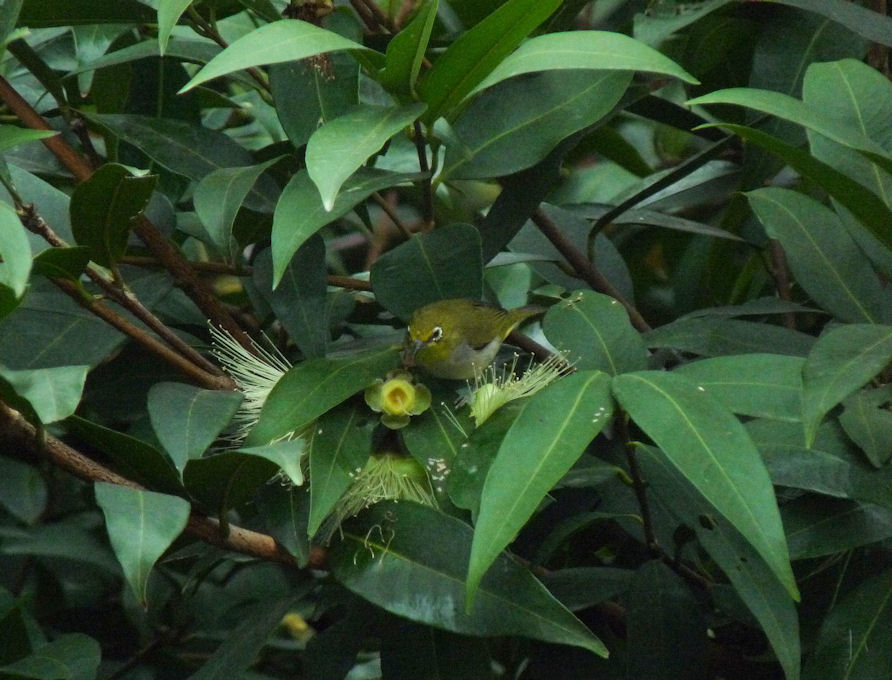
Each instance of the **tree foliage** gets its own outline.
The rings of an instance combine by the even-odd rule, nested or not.
[[[891,20],[868,3],[839,0],[562,2],[539,0],[296,1],[270,0],[16,0],[0,5],[2,123],[0,132],[0,678],[672,678],[769,677],[878,679],[892,664],[892,384],[892,149]],[[402,370],[399,347],[414,310],[450,298],[483,299],[510,309],[533,303],[547,311],[507,340],[519,349],[467,384]]]

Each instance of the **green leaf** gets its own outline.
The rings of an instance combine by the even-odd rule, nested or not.
[[[482,292],[483,266],[479,232],[472,225],[459,223],[443,226],[432,232],[414,235],[407,241],[380,256],[371,267],[370,276],[372,288],[379,303],[399,318],[407,322],[416,308],[438,300],[456,298],[480,299]]]
[[[276,464],[292,484],[299,487],[305,481],[301,462],[307,447],[304,438],[295,438],[280,441],[261,446],[239,448],[237,452],[263,458]]]
[[[560,141],[575,132],[595,123],[610,113],[631,82],[632,72],[597,72],[575,70],[567,72],[556,71],[535,73],[524,78],[503,83],[487,90],[474,99],[455,121],[454,132],[460,143],[448,144],[441,179],[457,179],[488,178],[512,173],[527,168],[544,159]]]
[[[101,482],[96,482],[95,487],[96,500],[103,512],[111,544],[138,601],[145,607],[147,603],[147,584],[150,571],[156,562],[185,528],[190,512],[190,506],[188,502],[178,497]]]
[[[193,0],[159,0],[157,7],[158,41],[158,54],[164,57],[170,36],[180,17],[190,5]]]
[[[775,354],[748,354],[744,355],[711,358],[679,365],[674,371],[699,386],[734,413],[794,422],[801,420],[802,370],[805,360],[801,358]]]
[[[866,153],[871,157],[884,164],[887,169],[892,169],[892,159],[882,146],[868,137],[854,126],[828,116],[825,111],[812,107],[807,103],[783,93],[753,88],[731,88],[712,92],[690,100],[685,104],[692,106],[711,104],[729,104],[747,107],[800,125],[842,145]],[[843,96],[845,91],[839,91],[836,96]]]
[[[804,333],[769,324],[740,320],[709,317],[690,317],[677,320],[646,333],[643,337],[646,346],[651,348],[668,347],[707,356],[712,356],[754,353],[775,353],[794,356],[806,356],[814,343],[814,338]]]
[[[180,91],[180,94],[202,83],[223,75],[255,66],[300,60],[320,54],[345,50],[353,50],[375,53],[371,50],[333,32],[296,19],[284,19],[257,28],[232,43],[198,72]]]
[[[70,206],[72,230],[77,243],[90,248],[91,259],[104,266],[114,265],[125,254],[130,228],[135,218],[146,208],[157,181],[157,176],[134,177],[126,167],[109,162],[93,173],[91,177],[77,186],[72,195]]]
[[[607,656],[607,650],[598,638],[556,600],[528,571],[506,555],[499,556],[494,567],[481,583],[473,609],[468,613],[464,606],[464,576],[471,545],[473,530],[458,519],[444,515],[430,508],[409,502],[393,503],[377,504],[344,527],[344,540],[331,548],[330,559],[334,576],[347,588],[388,611],[402,617],[457,633],[480,636],[517,635],[584,648],[602,656]]]
[[[841,3],[836,0],[771,0],[778,3],[817,13],[841,24],[870,41],[892,47],[892,19],[884,15],[855,4],[847,3]]]
[[[581,371],[556,382],[525,401],[524,407],[505,436],[486,477],[481,498],[468,567],[467,588],[468,604],[472,602],[485,573],[532,515],[548,492],[572,466],[612,415],[613,407],[610,397],[608,375],[599,371]]]
[[[349,112],[322,125],[310,136],[306,150],[306,167],[310,177],[319,190],[325,210],[330,212],[334,206],[335,200],[343,183],[393,136],[417,119],[425,109],[425,104],[416,103],[408,106],[384,107],[361,104]]]
[[[0,125],[0,151],[15,147],[28,142],[55,136],[60,133],[53,130],[34,130],[11,125]]]
[[[770,478],[758,452],[740,422],[726,409],[691,382],[677,375],[652,370],[616,376],[613,381],[613,394],[631,417],[663,450],[668,459],[708,502],[738,530],[763,558],[791,596],[798,600],[799,595],[789,562],[784,534]]]
[[[381,657],[382,678],[412,678],[416,680],[437,680],[444,677],[453,680],[478,680],[492,678],[493,661],[489,652],[487,639],[458,635],[445,631],[415,624],[405,620],[393,618],[390,626],[394,629],[382,640]]]
[[[398,348],[384,347],[343,359],[311,359],[297,364],[280,379],[268,396],[257,424],[250,433],[246,442],[249,445],[262,445],[305,426],[327,411],[363,389],[399,364]]]
[[[572,611],[588,608],[622,593],[628,589],[633,576],[633,571],[629,569],[602,567],[573,567],[549,571],[542,576],[542,581],[553,595]]]
[[[273,287],[278,285],[291,258],[306,240],[324,226],[340,218],[376,191],[420,178],[419,174],[394,173],[382,170],[362,168],[347,181],[335,200],[332,210],[328,211],[324,208],[318,191],[306,171],[302,170],[293,176],[281,194],[275,210],[272,231],[272,247],[274,268]]]
[[[722,123],[720,126],[769,151],[781,158],[793,168],[819,185],[855,215],[865,228],[888,249],[892,249],[892,230],[888,229],[888,219],[889,209],[880,198],[853,179],[804,151],[779,139],[754,128],[741,125]]]
[[[233,234],[233,227],[237,215],[243,204],[249,207],[267,212],[272,212],[275,204],[267,199],[261,202],[246,200],[262,173],[282,157],[278,157],[257,165],[218,169],[203,177],[196,187],[193,199],[196,213],[214,244],[231,262],[235,262],[238,252],[238,245]]]
[[[456,39],[437,60],[420,83],[418,92],[429,107],[424,120],[431,122],[441,115],[451,111],[533,30],[549,17],[560,4],[560,0],[509,0],[485,19]]]
[[[646,368],[647,353],[640,335],[631,325],[626,311],[615,299],[590,291],[576,291],[569,297],[550,307],[543,320],[543,330],[550,343],[560,350],[569,352],[567,359],[579,370],[600,370],[612,375]]]
[[[371,452],[371,429],[377,422],[367,410],[355,407],[337,408],[324,415],[317,421],[309,456],[310,478],[310,510],[308,532],[311,537],[316,533],[339,499],[352,483],[352,476],[358,468],[364,466]]]
[[[6,203],[0,203],[0,283],[8,286],[14,293],[17,298],[23,295],[28,282],[32,264],[31,255],[31,249],[23,227],[14,209]]]
[[[627,670],[629,678],[693,678],[697,675],[692,669],[703,669],[706,664],[707,642],[707,624],[700,604],[688,585],[669,567],[658,560],[649,560],[635,572],[626,600],[628,657]],[[661,644],[653,644],[658,638]]]
[[[260,488],[254,496],[254,502],[260,516],[259,526],[294,557],[299,567],[307,566],[311,550],[307,529],[309,506],[309,496],[306,488],[297,487],[290,484],[286,485],[275,483],[271,483]]]
[[[814,440],[820,422],[829,410],[884,369],[892,359],[892,326],[852,324],[834,328],[823,334],[817,341],[808,356],[803,371],[803,381],[804,385],[802,418],[805,431],[806,446],[810,446]]]
[[[428,44],[439,6],[439,0],[431,0],[422,5],[411,22],[392,38],[387,46],[385,64],[378,76],[379,83],[390,92],[402,95],[412,95],[415,90],[415,85]]]
[[[270,249],[265,249],[254,261],[253,280],[262,296],[270,306],[278,320],[306,358],[324,357],[330,337],[329,316],[326,294],[327,289],[325,244],[320,234],[314,234],[300,246],[289,262],[278,286],[272,289],[272,257]]]
[[[50,424],[66,418],[74,413],[80,401],[89,367],[80,365],[26,370],[13,370],[0,366],[0,393],[6,401],[20,409],[25,409],[27,415],[36,420],[35,424]]]
[[[892,509],[892,471],[886,469],[875,470],[864,464],[860,457],[851,450],[851,445],[835,421],[828,423],[819,429],[814,443],[807,449],[801,441],[801,428],[785,423],[755,420],[747,423],[746,428],[761,454],[774,484],[787,487],[807,490],[839,498],[845,498],[874,503]]]
[[[887,568],[881,573],[865,580],[840,598],[823,621],[812,656],[807,660],[803,677],[807,680],[820,680],[831,677],[855,680],[867,680],[884,677],[892,665],[892,569]]]
[[[663,505],[685,525],[693,529],[704,549],[726,575],[737,594],[762,627],[788,680],[798,680],[800,661],[799,617],[793,602],[771,567],[752,546],[750,542],[720,515],[716,515],[714,507],[671,462],[663,452],[648,446],[638,446],[636,450],[644,474],[657,501]]]
[[[891,318],[890,301],[872,268],[864,266],[864,256],[836,214],[813,199],[798,192],[776,187],[768,187],[749,192],[747,196],[754,211],[764,226],[769,236],[778,240],[784,248],[789,266],[796,279],[817,303],[843,321],[877,323]]]
[[[281,624],[283,618],[295,604],[302,592],[294,592],[285,597],[268,598],[251,606],[231,633],[217,648],[215,652],[205,661],[198,671],[189,676],[189,680],[221,680],[225,678],[248,677],[248,669],[253,666],[266,643]]]
[[[48,277],[65,278],[73,280],[78,280],[90,261],[90,248],[83,246],[75,246],[73,247],[60,247],[48,248],[34,257],[33,264],[34,273]]]
[[[782,514],[792,561],[809,559],[842,553],[866,545],[892,538],[892,509],[866,503],[820,497],[809,494],[784,504]]]
[[[110,130],[116,136],[133,145],[170,171],[197,181],[215,170],[228,167],[253,165],[253,160],[249,152],[230,137],[224,133],[170,118],[157,118],[132,114],[93,114],[90,118]],[[273,195],[267,199],[275,202],[277,196]]]
[[[243,400],[242,392],[202,389],[182,383],[162,382],[152,386],[148,394],[148,414],[159,441],[170,455],[179,470],[183,469],[189,459],[200,457],[230,421]]]
[[[844,410],[838,419],[849,438],[859,445],[868,459],[875,467],[879,468],[886,464],[892,456],[892,410],[888,409],[892,401],[892,385],[888,384],[877,389],[858,391],[843,402]]]
[[[185,493],[177,470],[168,456],[143,440],[107,428],[77,416],[71,416],[65,422],[66,431],[95,447],[113,461],[113,468],[129,479],[162,492],[175,495]]]
[[[47,505],[47,485],[41,473],[36,467],[24,463],[12,458],[0,457],[0,505],[18,519],[27,524],[33,524],[39,520]]]
[[[573,69],[639,71],[671,76],[692,84],[699,84],[698,80],[673,61],[656,50],[624,34],[615,32],[582,30],[541,35],[528,40],[499,64],[473,91],[477,92],[502,81],[523,74],[551,70],[569,70]]]
[[[243,510],[245,505],[253,500],[257,491],[278,473],[280,465],[266,456],[230,451],[226,451],[202,458],[190,459],[183,470],[183,482],[190,495],[206,510],[225,518],[230,509]]]
[[[101,648],[96,640],[86,635],[78,633],[67,633],[50,642],[38,647],[28,656],[13,663],[0,667],[0,671],[5,677],[20,678],[28,678],[38,680],[96,680],[101,658]]]

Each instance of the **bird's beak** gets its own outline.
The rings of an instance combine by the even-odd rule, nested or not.
[[[403,353],[403,365],[408,368],[415,366],[415,356],[420,349],[425,346],[425,343],[420,340],[406,341]]]

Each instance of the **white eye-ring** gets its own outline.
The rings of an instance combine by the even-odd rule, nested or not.
[[[441,326],[435,326],[432,330],[428,342],[435,343],[441,340],[443,336],[443,330]]]

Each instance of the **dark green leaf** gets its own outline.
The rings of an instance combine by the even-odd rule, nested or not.
[[[303,438],[298,437],[291,439],[286,439],[265,445],[250,447],[243,447],[238,449],[238,453],[242,453],[263,458],[277,465],[280,469],[280,476],[284,475],[286,483],[290,483],[296,486],[302,485],[304,481],[303,464],[302,459],[306,453],[307,445]]]
[[[90,248],[83,246],[50,248],[38,254],[33,261],[34,272],[42,276],[64,278],[75,280],[79,279],[89,262],[90,258]]]
[[[321,54],[343,50],[372,51],[333,32],[296,19],[284,19],[257,28],[232,43],[206,65],[181,89],[181,93],[216,77],[255,66],[294,61]]]
[[[253,445],[264,444],[305,426],[329,410],[363,389],[398,365],[399,353],[396,348],[386,347],[343,359],[311,359],[300,363],[287,372],[270,393],[263,408],[259,421],[249,435],[247,443]]]
[[[325,244],[320,235],[314,234],[300,246],[289,262],[277,287],[272,288],[272,254],[267,248],[255,259],[253,279],[260,293],[272,309],[279,321],[306,358],[324,357],[330,336],[326,296],[327,284],[326,273]]]
[[[755,353],[774,353],[805,357],[814,343],[814,338],[804,333],[773,325],[739,320],[707,317],[681,318],[647,333],[643,337],[646,347],[668,347],[707,356],[713,356]]]
[[[892,359],[892,326],[860,324],[852,324],[831,329],[819,338],[810,352],[803,370],[803,420],[806,444],[811,446],[819,425],[825,414],[837,404],[885,368]]]
[[[17,518],[27,524],[32,524],[40,518],[46,507],[47,501],[47,486],[37,468],[18,461],[12,458],[0,457],[0,505]]]
[[[371,283],[379,303],[402,320],[407,321],[415,309],[435,301],[454,298],[480,299],[482,292],[483,261],[480,246],[480,237],[476,228],[467,224],[450,224],[429,233],[415,235],[411,239],[382,255],[371,267]]]
[[[422,98],[429,106],[425,119],[430,122],[442,114],[451,112],[527,35],[544,21],[560,4],[560,0],[509,0],[485,19],[456,39],[438,59],[420,83],[419,92]]]
[[[37,680],[96,680],[101,658],[101,649],[99,643],[89,636],[77,632],[62,635],[51,642],[37,648],[29,656],[0,668],[0,673],[12,678],[29,678]]]
[[[159,53],[162,57],[165,53],[171,32],[177,23],[180,17],[185,11],[191,3],[191,0],[160,0],[157,6],[158,44]]]
[[[593,72],[576,70],[535,73],[497,85],[484,91],[470,103],[453,124],[459,142],[448,146],[441,176],[445,179],[487,178],[509,174],[532,166],[546,157],[559,142],[573,133],[595,123],[609,113],[620,99],[631,81],[631,72]]]
[[[546,494],[570,468],[612,415],[613,407],[609,392],[609,376],[599,371],[581,371],[558,381],[529,398],[504,438],[486,477],[481,497],[468,569],[467,588],[468,602],[472,601],[484,575],[500,553],[512,540],[535,511]]]
[[[64,419],[73,414],[79,404],[89,366],[61,366],[51,368],[24,370],[19,371],[0,367],[0,393],[6,401],[20,409],[25,409],[27,415],[37,419],[36,423],[49,424]]]
[[[417,174],[394,173],[381,170],[362,168],[347,181],[337,197],[331,211],[325,211],[318,190],[303,169],[294,175],[284,189],[275,210],[272,232],[272,248],[274,269],[273,286],[277,286],[292,256],[306,240],[324,226],[340,218],[376,191],[419,178]]]
[[[542,580],[551,593],[566,606],[573,611],[587,608],[616,596],[627,590],[634,574],[633,570],[607,567],[578,567],[550,571],[543,575]]]
[[[414,93],[415,85],[428,44],[439,6],[439,0],[432,0],[423,4],[410,23],[392,38],[387,47],[384,69],[379,73],[379,81],[384,88],[396,94],[407,95]]]
[[[13,207],[5,203],[0,203],[0,283],[8,286],[14,292],[17,297],[21,297],[25,291],[32,265],[30,245],[20,220]]]
[[[802,371],[805,360],[799,357],[775,354],[747,354],[743,355],[711,358],[684,364],[676,368],[674,372],[683,376],[699,386],[733,412],[744,415],[796,422],[801,419]]]
[[[414,621],[469,635],[516,635],[581,647],[603,656],[608,654],[601,641],[556,600],[530,573],[506,555],[499,555],[493,568],[481,583],[472,611],[466,612],[464,578],[473,531],[461,521],[424,506],[404,502],[378,504],[344,528],[344,540],[331,548],[331,564],[335,577],[349,589],[390,612]]]
[[[110,163],[104,165],[87,180],[75,188],[70,204],[72,231],[78,244],[89,247],[92,259],[101,265],[108,266],[115,264],[125,254],[130,227],[133,221],[146,207],[156,184],[157,176],[134,177],[128,169],[118,164]]]
[[[806,495],[785,504],[781,508],[791,559],[796,560],[822,557],[841,553],[892,537],[892,509],[866,503]]]
[[[183,469],[188,460],[200,457],[230,421],[242,402],[243,396],[240,392],[202,389],[182,383],[159,383],[152,386],[148,395],[148,413],[155,433],[179,470]]]
[[[887,569],[881,573],[864,581],[840,599],[823,621],[814,652],[805,666],[803,676],[804,680],[821,680],[832,677],[856,680],[867,680],[884,677],[892,665],[892,570]]]
[[[789,266],[797,281],[818,304],[841,320],[856,323],[862,322],[877,323],[892,319],[892,300],[884,290],[876,274],[864,262],[864,256],[836,214],[813,199],[798,192],[778,187],[768,187],[749,192],[747,196],[753,209],[771,238],[777,239],[784,248]]]
[[[0,125],[0,150],[5,150],[28,142],[55,136],[58,132],[51,130],[34,130],[11,125]]]
[[[843,401],[844,410],[838,419],[848,436],[859,445],[870,462],[878,468],[886,464],[892,456],[892,392],[892,385],[886,385],[874,390],[861,390]]]
[[[265,485],[259,489],[254,499],[262,520],[263,531],[271,536],[296,559],[298,566],[303,567],[307,565],[310,554],[310,543],[307,532],[309,505],[309,496],[307,487],[298,487],[288,484],[273,484]]]
[[[707,624],[700,605],[685,582],[667,566],[657,560],[651,560],[638,569],[632,580],[627,601],[627,642],[628,646],[627,671],[629,678],[672,678],[676,680],[697,680],[703,677],[702,670],[706,662],[707,642]],[[653,644],[658,639],[661,643]]]
[[[616,376],[613,381],[614,395],[631,417],[662,449],[670,462],[697,490],[700,494],[746,538],[766,562],[791,596],[798,599],[798,590],[790,567],[784,534],[770,478],[758,452],[743,427],[732,414],[693,383],[670,373],[647,371]]]
[[[111,544],[137,599],[145,607],[147,603],[147,584],[149,573],[156,562],[185,528],[191,508],[188,502],[178,497],[101,482],[96,482],[95,487],[96,500],[104,514]]]
[[[371,453],[371,431],[376,422],[369,411],[360,407],[336,408],[317,420],[309,454],[311,499],[308,527],[308,533],[311,537],[317,532],[341,496],[349,487],[357,470],[362,468]]]
[[[439,680],[446,678],[453,680],[485,680],[494,678],[493,665],[486,640],[458,635],[431,627],[421,626],[397,618],[389,628],[389,634],[382,643],[381,656],[382,678],[411,678],[415,680]]]
[[[194,498],[209,512],[215,512],[223,516],[228,510],[241,508],[252,499],[258,488],[269,481],[281,467],[263,456],[228,451],[202,458],[189,460],[183,471],[183,482],[190,495]]]
[[[568,352],[567,360],[580,370],[601,370],[611,375],[646,368],[647,353],[639,334],[631,325],[625,309],[613,298],[590,291],[577,291],[568,298],[550,307],[543,321],[543,329],[549,342],[560,350]]]
[[[875,11],[854,4],[837,2],[836,0],[772,0],[776,2],[819,14],[844,25],[856,33],[872,41],[888,46],[892,46],[892,19]]]

